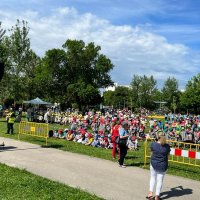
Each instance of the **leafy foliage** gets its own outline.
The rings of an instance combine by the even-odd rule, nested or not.
[[[132,97],[135,104],[134,103],[134,107],[141,107],[152,108],[153,106],[153,101],[156,91],[156,80],[152,77],[154,76],[147,77],[146,75],[142,76],[134,75],[134,76],[131,83],[132,93]]]
[[[81,106],[85,107],[89,105],[94,105],[101,102],[101,98],[99,88],[108,86],[112,84],[111,78],[108,74],[113,67],[113,65],[110,60],[104,55],[99,53],[101,47],[93,45],[95,43],[90,43],[86,45],[81,39],[80,41],[74,40],[67,40],[63,46],[63,49],[53,49],[46,52],[45,56],[42,60],[41,64],[36,68],[35,73],[35,82],[39,85],[37,86],[40,97],[45,97],[52,101],[58,101],[62,103],[66,103],[70,105],[77,103],[81,108]],[[41,88],[40,86],[44,86]]]
[[[108,91],[104,92],[103,96],[104,98],[104,105],[113,107],[114,108],[118,108],[120,109],[129,107],[130,89],[127,87],[121,86],[117,86],[119,87],[116,87],[115,91]]]
[[[180,100],[181,101],[181,105],[187,109],[188,109],[193,112],[198,113],[200,110],[200,73],[199,73],[190,80],[188,82],[186,86],[186,90],[182,93]]]
[[[165,82],[163,87],[162,90],[163,95],[163,99],[169,103],[167,103],[168,107],[169,107],[174,111],[175,111],[177,106],[177,102],[179,101],[179,93],[180,95],[178,88],[178,81],[173,77],[174,78],[169,77]]]
[[[28,36],[29,30],[27,22],[17,20],[17,21],[16,25],[9,30],[10,35],[5,37],[3,41],[4,48],[6,53],[7,61],[5,67],[5,76],[2,82],[3,89],[1,89],[2,93],[3,91],[2,96],[9,98],[12,98],[16,100],[19,100],[24,98],[28,92],[29,89],[27,81],[29,80],[30,76],[30,72],[32,72],[31,60],[35,54],[31,51],[30,46],[30,40]]]

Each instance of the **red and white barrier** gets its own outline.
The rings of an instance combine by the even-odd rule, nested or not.
[[[192,151],[188,150],[184,150],[176,148],[171,148],[170,155],[185,157],[190,158],[196,159],[200,159],[200,152]]]

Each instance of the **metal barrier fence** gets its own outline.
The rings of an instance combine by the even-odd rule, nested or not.
[[[166,117],[163,115],[149,115],[148,118],[159,119],[164,119]]]
[[[44,138],[46,141],[46,146],[47,144],[48,135],[49,131],[49,127],[48,124],[41,123],[29,122],[21,121],[19,125],[19,130],[18,139],[20,139],[20,135],[22,134],[24,135],[28,135],[36,137]]]
[[[170,162],[182,164],[186,164],[187,165],[200,167],[200,145],[198,144],[189,143],[176,141],[168,140],[167,139],[167,143],[170,145],[171,149],[171,151],[168,160]],[[148,164],[147,163],[147,159],[151,157],[151,148],[150,150],[151,143],[154,139],[149,138],[145,141],[144,156],[144,165]]]

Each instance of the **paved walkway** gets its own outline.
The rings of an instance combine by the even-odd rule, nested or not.
[[[38,145],[28,143],[0,137],[0,141],[4,141],[6,145],[5,150],[0,149],[0,162],[10,166],[22,168],[28,171],[46,178],[64,183],[71,186],[80,188],[95,194],[100,197],[110,200],[140,200],[145,199],[145,196],[148,190],[149,176],[149,172],[150,171],[135,167],[120,168],[116,163],[100,159],[77,154],[66,152],[60,150],[49,148],[43,148]],[[166,175],[165,177],[162,195],[163,199],[178,200],[200,200],[200,182],[170,175]]]

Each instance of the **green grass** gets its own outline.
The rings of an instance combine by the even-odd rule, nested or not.
[[[113,161],[111,154],[111,150],[109,148],[108,150],[100,148],[96,148],[89,146],[87,146],[73,142],[71,142],[61,139],[49,138],[48,141],[48,145],[46,148],[50,147],[60,149],[66,151],[82,154],[86,155],[100,158]],[[168,170],[168,174],[170,174],[184,177],[200,181],[200,176],[197,176],[197,174],[200,174],[200,167],[196,167],[192,166],[182,165],[170,162],[170,166]],[[128,166],[137,166],[142,168],[149,169],[149,161],[148,159],[148,164],[145,168],[144,165],[144,142],[140,141],[139,143],[140,147],[139,146],[139,151],[128,151],[125,162]],[[15,123],[15,133],[14,135],[10,135],[4,134],[6,131],[6,123],[4,122],[0,122],[0,129],[1,131],[0,136],[7,137],[15,139],[17,139],[18,127],[19,124]],[[45,147],[45,139],[38,138],[27,136],[20,136],[21,140],[24,141],[41,145],[41,146]],[[64,128],[67,126],[54,125],[50,125],[50,129],[53,129],[55,127]]]
[[[98,200],[103,199],[96,196],[80,190],[81,189],[76,189],[54,181],[51,181],[47,179],[34,175],[24,170],[22,170],[15,168],[9,167],[3,164],[0,164],[0,175],[1,179],[0,190],[0,199],[2,200],[6,200],[10,199],[19,200],[23,199],[30,200],[36,200],[34,199],[43,200],[81,200]]]

